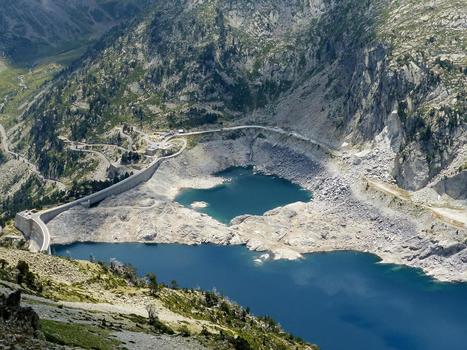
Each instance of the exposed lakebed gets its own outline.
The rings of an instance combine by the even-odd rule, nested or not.
[[[255,173],[252,168],[244,168],[236,167],[214,174],[225,179],[224,183],[209,189],[183,189],[175,200],[186,207],[194,207],[198,206],[198,210],[207,214],[221,222],[228,223],[235,217],[246,214],[253,215],[262,215],[267,211],[284,205],[299,201],[306,202],[311,199],[311,194],[297,185],[276,176],[271,176]]]
[[[107,262],[112,258],[134,265],[141,274],[155,272],[161,281],[168,283],[175,279],[182,287],[201,288],[207,290],[215,289],[244,306],[249,306],[254,314],[268,314],[282,324],[285,329],[311,342],[317,343],[323,350],[358,349],[387,350],[393,349],[414,350],[446,349],[455,350],[465,349],[467,336],[467,284],[448,284],[435,282],[415,269],[386,264],[378,264],[378,258],[369,254],[349,252],[320,253],[306,255],[304,259],[295,261],[266,261],[260,264],[261,253],[252,252],[241,246],[225,247],[211,245],[191,246],[171,244],[156,245],[135,243],[110,244],[106,243],[78,243],[70,245],[53,246],[53,254],[81,259],[93,258]],[[229,179],[224,184],[213,188],[200,190],[186,189],[179,194],[177,201],[188,207],[197,202],[196,208],[222,222],[227,223],[236,216],[244,214],[260,215],[273,208],[293,202],[310,200],[310,193],[287,181],[271,176],[256,174],[249,168],[233,168],[215,175]]]

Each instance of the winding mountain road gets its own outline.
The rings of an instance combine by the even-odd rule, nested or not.
[[[314,144],[320,147],[329,153],[336,154],[337,150],[334,149],[330,146],[309,137],[306,137],[296,132],[292,131],[288,131],[278,127],[273,127],[258,125],[239,125],[241,126],[228,127],[213,129],[197,131],[188,132],[184,133],[177,133],[171,137],[166,140],[170,140],[172,138],[186,136],[191,136],[222,132],[229,131],[241,130],[250,129],[256,129],[268,131],[292,137],[296,139]]]
[[[257,129],[274,132],[292,137],[318,145],[327,151],[333,152],[328,146],[320,143],[315,140],[305,137],[295,132],[289,132],[280,128],[262,126],[260,125],[243,125],[216,129],[174,133],[166,136],[163,140],[164,144],[175,139],[181,140],[182,144],[179,150],[175,153],[170,155],[157,158],[146,168],[124,180],[107,188],[85,197],[66,204],[36,213],[28,211],[18,214],[28,222],[34,221],[41,236],[40,243],[36,242],[30,246],[33,250],[50,252],[50,234],[46,223],[57,215],[75,206],[80,205],[90,206],[108,196],[127,191],[129,187],[134,187],[143,182],[147,181],[147,177],[140,175],[147,175],[149,170],[156,171],[157,166],[162,161],[179,156],[186,150],[188,144],[186,137],[190,136],[239,130],[252,129]],[[26,232],[28,236],[32,232]],[[129,182],[132,185],[128,186]]]

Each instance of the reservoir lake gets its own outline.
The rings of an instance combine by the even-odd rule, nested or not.
[[[161,245],[133,243],[112,244],[108,243],[78,243],[52,247],[53,254],[78,259],[93,259],[108,262],[113,259],[132,264],[141,275],[153,271],[166,284],[175,279],[181,287],[215,290],[252,311],[255,315],[270,315],[288,331],[320,346],[321,350],[429,350],[434,349],[467,350],[467,284],[452,284],[436,282],[415,269],[388,264],[380,264],[378,258],[369,254],[353,252],[339,252],[310,254],[298,261],[262,261],[258,259],[263,253],[252,252],[241,246],[222,247],[213,245],[191,246],[172,244]],[[273,208],[295,202],[311,200],[311,194],[288,181],[272,176],[256,174],[249,168],[233,168],[218,174],[228,179],[224,184],[205,190],[185,189],[175,200],[188,207],[194,202],[205,202],[208,206],[198,209],[224,223],[239,215],[247,214],[260,215]]]

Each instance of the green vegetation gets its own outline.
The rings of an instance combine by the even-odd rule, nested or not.
[[[16,213],[29,208],[40,208],[42,205],[54,203],[60,200],[63,194],[58,192],[53,193],[50,197],[46,195],[46,189],[37,177],[33,176],[25,181],[16,192],[5,197],[0,204],[0,226],[2,226],[9,220],[13,218]]]
[[[149,288],[151,296],[155,296],[155,298],[158,294],[159,288],[159,286],[157,282],[157,278],[155,274],[153,273],[149,273],[147,276]]]
[[[4,200],[0,203],[0,225],[3,226],[19,212],[32,208],[39,209],[49,206],[67,202],[81,198],[111,186],[127,178],[130,174],[124,174],[120,175],[115,175],[113,178],[102,181],[91,180],[85,181],[78,181],[76,177],[67,191],[58,190],[53,186],[46,187],[36,176],[29,177],[20,187],[16,192],[11,195],[6,196]]]
[[[20,260],[15,268],[19,271],[18,272],[16,276],[16,282],[20,285],[24,283],[29,289],[34,290],[40,293],[41,292],[43,287],[39,281],[37,281],[36,276],[29,269],[29,265],[24,261]]]
[[[149,323],[155,332],[163,334],[167,334],[171,335],[175,333],[172,328],[171,328],[159,320],[159,318],[155,309],[151,304],[147,307]]]
[[[116,24],[134,16],[142,10],[148,4],[148,0],[101,0],[97,1],[83,0],[79,4],[63,0],[56,0],[52,2],[43,3],[29,0],[18,2],[8,2],[3,4],[0,19],[2,26],[0,49],[6,57],[17,65],[30,66],[45,60],[50,56],[61,55],[63,61],[72,52],[80,49],[92,42],[104,32]]]
[[[47,341],[61,345],[75,347],[79,347],[85,349],[108,350],[113,350],[119,347],[121,344],[118,340],[111,338],[109,330],[94,326],[74,323],[72,324],[48,320],[41,320],[41,327]]]
[[[62,134],[73,140],[102,140],[110,129],[122,123],[153,129],[194,128],[210,124],[218,124],[268,111],[272,114],[279,97],[287,99],[288,94],[301,86],[308,86],[306,95],[323,94],[321,111],[335,129],[330,128],[329,133],[343,134],[351,131],[356,139],[369,140],[384,129],[388,114],[398,105],[407,104],[398,112],[406,135],[402,147],[411,150],[412,144],[421,143],[424,154],[442,167],[447,164],[459,142],[453,141],[461,123],[465,121],[465,41],[454,26],[447,25],[449,16],[461,8],[461,1],[443,1],[434,8],[429,3],[412,0],[396,1],[353,1],[325,2],[318,12],[311,4],[276,1],[260,1],[253,6],[236,5],[220,0],[210,0],[181,11],[179,2],[158,2],[130,23],[112,30],[90,48],[82,58],[54,79],[53,88],[45,92],[26,115],[27,132],[17,146],[37,164],[40,171],[50,177],[78,177],[91,170],[82,163],[77,167],[78,156],[69,153],[57,139]],[[427,98],[440,85],[450,91],[446,99]],[[122,156],[123,163],[132,163],[135,154],[128,153]],[[104,19],[107,9],[94,13],[95,19]],[[278,13],[274,21],[264,13]],[[236,17],[242,19],[242,25],[238,26]],[[431,25],[432,20],[440,25],[436,28]],[[414,19],[413,13],[421,14]]]
[[[26,251],[22,253],[16,267],[10,265],[12,254],[0,247],[5,253],[6,259],[0,260],[0,280],[15,282],[20,281],[24,286],[29,283],[42,286],[33,290],[40,296],[57,301],[74,301],[95,303],[100,302],[109,303],[105,296],[111,296],[111,303],[116,303],[119,296],[124,296],[125,304],[132,305],[132,296],[139,302],[143,299],[147,300],[146,308],[148,312],[148,318],[135,315],[119,315],[118,320],[123,321],[129,331],[155,334],[165,334],[196,338],[200,342],[210,348],[218,350],[247,349],[261,350],[278,349],[312,350],[317,348],[283,331],[277,323],[269,317],[255,317],[249,313],[249,309],[245,309],[214,292],[203,292],[198,290],[180,289],[174,280],[171,284],[175,289],[158,282],[155,275],[150,275],[149,279],[139,277],[133,267],[113,261],[109,264],[81,262],[47,255],[30,255]],[[47,341],[68,346],[77,346],[87,349],[116,349],[120,344],[108,335],[112,325],[105,321],[92,324],[68,324],[60,322],[43,320],[42,329]],[[159,315],[161,307],[183,317],[180,321],[168,321]],[[28,263],[29,259],[33,260],[36,271],[47,265],[45,272],[36,274],[31,272]],[[203,321],[201,330],[199,324],[199,320]],[[153,292],[157,285],[157,295]],[[68,277],[71,281],[65,282]]]
[[[120,175],[116,175],[112,178],[104,181],[88,180],[90,181],[79,181],[74,180],[70,189],[66,193],[62,195],[62,201],[66,202],[84,197],[97,192],[113,185],[128,178],[129,174],[124,174]]]
[[[296,349],[314,349],[302,340],[287,333],[271,318],[267,316],[257,318],[249,314],[249,310],[227,300],[213,291],[202,292],[190,290],[175,291],[165,287],[160,293],[159,297],[170,310],[190,318],[209,321],[220,328],[210,330],[204,329],[202,333],[207,344],[226,344],[226,350],[231,346],[235,349],[288,349],[292,347]],[[177,332],[188,332],[185,328]]]
[[[59,134],[69,135],[76,140],[97,138],[114,126],[123,122],[156,128],[192,128],[208,124],[219,123],[266,105],[291,87],[290,66],[294,71],[298,61],[304,58],[303,46],[295,48],[285,42],[290,39],[288,32],[276,38],[271,36],[266,40],[259,40],[252,32],[255,25],[249,18],[248,28],[244,30],[227,25],[226,15],[230,9],[225,2],[216,0],[201,4],[188,11],[179,11],[179,3],[164,2],[155,4],[151,10],[128,27],[122,27],[107,35],[88,52],[80,63],[75,64],[35,106],[28,115],[32,128],[26,144],[34,144],[33,153],[42,172],[56,176],[64,176],[64,170],[59,166],[65,159],[57,155],[63,152],[59,143],[55,141]],[[248,55],[254,55],[255,59],[253,82],[250,67],[243,63]],[[256,75],[262,71],[268,71],[273,66],[278,68],[277,78],[271,79],[267,73]],[[300,52],[290,54],[278,48],[288,45],[288,49]],[[282,63],[284,54],[289,57],[290,67]],[[277,10],[281,9],[281,5],[273,3],[266,5]],[[196,45],[182,45],[182,42],[196,43]],[[172,40],[173,36],[179,36],[181,40]],[[304,25],[303,31],[308,31],[308,25]]]
[[[459,126],[466,122],[467,109],[466,96],[466,77],[465,73],[467,40],[460,22],[456,20],[460,13],[465,13],[465,5],[463,1],[442,0],[435,3],[407,0],[403,1],[391,1],[378,18],[377,31],[378,38],[388,44],[391,49],[387,57],[389,67],[396,72],[405,72],[409,92],[399,96],[399,105],[398,112],[407,134],[407,138],[400,155],[412,153],[415,147],[420,146],[429,164],[430,177],[434,176],[451,161],[453,152],[465,142],[459,132]],[[435,91],[439,98],[427,97]],[[439,94],[441,90],[448,91],[445,95]]]
[[[0,122],[6,127],[10,127],[14,125],[15,117],[24,110],[27,102],[31,100],[38,93],[45,83],[51,80],[60,70],[62,66],[55,63],[46,63],[30,69],[26,68],[20,68],[14,67],[4,60],[0,59]]]
[[[37,275],[30,271],[28,263],[22,260],[19,260],[16,266],[12,266],[4,259],[0,259],[0,280],[4,280],[16,283],[27,288],[32,291],[36,292],[40,294],[43,290],[43,286],[40,280]]]

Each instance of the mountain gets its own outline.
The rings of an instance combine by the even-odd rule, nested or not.
[[[405,257],[392,260],[398,263],[415,259],[424,266],[438,260],[462,270],[465,240],[463,215],[467,198],[467,9],[464,0],[151,0],[0,0],[0,48],[8,62],[22,67],[21,74],[10,76],[10,86],[0,88],[0,155],[0,224],[5,238],[13,230],[12,218],[20,210],[65,202],[98,190],[145,166],[152,159],[145,154],[153,145],[155,131],[213,128],[253,124],[282,128],[270,139],[271,159],[284,149],[293,144],[298,149],[306,136],[333,150],[315,164],[330,171],[315,179],[312,172],[307,179],[325,188],[313,203],[321,204],[318,222],[326,224],[319,240],[326,240],[338,230],[346,231],[343,240],[361,240],[360,230],[353,237],[351,225],[365,223],[356,227],[384,238],[379,249],[389,256],[397,250]],[[54,67],[53,74],[28,72],[25,66],[33,66],[45,58],[79,48],[87,51],[64,69]],[[274,234],[279,234],[299,213],[286,210]],[[206,303],[206,296],[198,294],[182,305]],[[247,328],[244,319],[229,325],[237,327],[234,335]],[[100,284],[100,266],[91,265],[99,274],[84,277]],[[340,202],[337,207],[325,207],[327,197]],[[313,218],[296,225],[313,228],[316,222]],[[166,139],[158,145],[162,154],[169,152]],[[28,87],[24,79],[34,80],[34,90],[24,94]],[[211,147],[196,159],[209,161]],[[112,221],[112,216],[97,216],[96,222]],[[6,91],[13,85],[20,102]],[[74,222],[90,222],[88,212]],[[410,226],[394,225],[410,216]],[[253,324],[267,330],[267,319]],[[169,290],[165,296],[190,296]],[[187,137],[187,150],[198,140]],[[127,219],[126,213],[113,222],[117,225]],[[214,137],[236,138],[235,132]],[[0,73],[10,69],[0,61]],[[157,190],[144,206],[158,198]],[[277,348],[277,344],[263,343],[268,348]],[[247,337],[261,341],[254,332]],[[204,314],[206,307],[191,311]],[[401,232],[408,236],[393,240]],[[157,189],[168,185],[162,180]],[[177,170],[187,171],[182,163]],[[266,137],[259,131],[254,137]]]
[[[0,15],[0,52],[8,59],[16,64],[29,64],[34,62],[39,58],[50,56],[57,53],[77,48],[88,42],[97,38],[112,27],[125,20],[130,18],[138,13],[148,4],[147,0],[140,1],[134,0],[11,0],[2,0]]]
[[[392,1],[322,0],[257,0],[177,0],[172,2],[156,1],[131,20],[104,35],[83,56],[55,78],[16,121],[18,126],[10,131],[13,150],[26,156],[47,178],[62,179],[68,184],[88,178],[95,178],[96,159],[69,150],[63,139],[96,143],[116,143],[114,128],[125,123],[149,130],[157,130],[257,123],[297,130],[333,148],[372,149],[374,167],[384,169],[377,177],[386,182],[395,182],[404,189],[414,191],[429,186],[456,199],[465,199],[465,185],[467,180],[466,111],[466,45],[465,26],[466,10],[462,1],[442,0],[421,3],[413,0]],[[101,7],[108,2],[97,2]]]
[[[45,173],[60,175],[48,154],[57,144],[58,133],[64,133],[75,140],[97,137],[118,122],[142,123],[153,128],[194,127],[212,123],[248,120],[288,126],[319,138],[337,147],[345,140],[357,144],[371,141],[384,130],[388,132],[396,157],[391,173],[402,187],[413,190],[423,187],[454,161],[459,150],[465,145],[466,99],[465,37],[462,33],[464,29],[465,8],[460,1],[437,1],[433,4],[414,1],[353,1],[220,0],[197,1],[180,0],[171,2],[158,2],[137,21],[105,38],[65,75],[57,79],[53,89],[34,105],[27,117],[32,126],[29,155]]]

